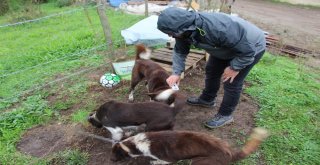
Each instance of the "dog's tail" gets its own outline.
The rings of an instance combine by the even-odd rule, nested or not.
[[[170,106],[173,107],[174,115],[175,115],[180,112],[183,108],[185,104],[186,100],[185,102],[185,97],[179,93],[177,93],[179,92],[175,93],[170,97],[172,98],[171,101],[172,99]]]
[[[147,48],[142,44],[138,44],[137,46],[136,44],[136,60],[141,59],[150,59],[151,57],[151,50]]]
[[[175,90],[171,89],[166,89],[168,90],[165,90],[155,96],[155,100],[159,101],[163,101],[169,104],[173,109],[175,115],[182,109],[185,104],[185,100],[184,97]]]
[[[244,159],[246,157],[255,151],[256,151],[259,146],[268,136],[269,135],[267,130],[266,129],[257,127],[253,129],[253,133],[251,133],[250,138],[246,143],[244,147],[239,151],[235,151],[233,154],[232,162],[233,160],[233,162]]]
[[[175,92],[175,90],[174,90],[170,88],[171,89],[168,89],[164,90],[159,93],[155,95],[154,99],[157,101],[164,101],[166,102]],[[149,96],[153,95],[153,93],[149,93]]]

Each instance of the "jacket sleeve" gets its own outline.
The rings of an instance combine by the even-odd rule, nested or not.
[[[175,75],[181,75],[185,68],[185,62],[186,58],[189,53],[190,49],[190,43],[182,39],[176,39],[176,41],[173,53],[173,59],[172,74]]]
[[[240,41],[236,46],[232,48],[236,54],[236,57],[230,61],[230,66],[233,70],[237,70],[237,71],[242,69],[249,65],[254,61],[254,57],[256,52],[255,51],[255,47],[248,42],[244,41]]]

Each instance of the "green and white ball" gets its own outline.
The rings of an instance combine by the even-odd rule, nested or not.
[[[120,77],[118,75],[111,73],[107,73],[105,74],[100,78],[100,82],[102,86],[109,88],[111,88],[120,83]]]

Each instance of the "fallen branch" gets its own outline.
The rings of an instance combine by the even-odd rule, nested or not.
[[[100,141],[108,142],[114,144],[112,143],[116,143],[116,141],[112,139],[103,137],[101,136],[92,134],[87,132],[77,131],[77,133],[78,133],[85,136],[94,138],[95,139],[102,140]]]

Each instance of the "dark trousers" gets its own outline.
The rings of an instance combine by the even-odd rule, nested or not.
[[[265,51],[262,51],[256,55],[253,63],[243,68],[235,78],[231,84],[229,80],[223,83],[224,85],[224,94],[223,99],[218,112],[222,115],[227,116],[232,114],[236,107],[239,101],[244,81],[249,72],[253,67],[259,61],[263,55]],[[216,97],[218,91],[220,87],[221,78],[225,68],[229,66],[231,60],[224,60],[218,59],[212,56],[210,56],[208,61],[206,65],[206,70],[205,88],[199,98],[208,101],[213,101]]]

